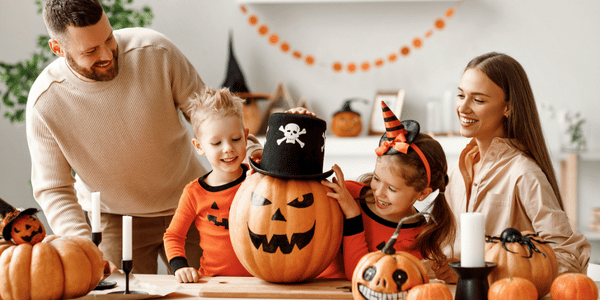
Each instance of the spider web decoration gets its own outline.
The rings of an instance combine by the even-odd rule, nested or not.
[[[243,14],[248,16],[247,19],[249,25],[258,27],[257,33],[261,36],[266,37],[269,44],[279,47],[282,53],[286,54],[291,53],[292,57],[299,60],[303,60],[306,65],[311,66],[317,65],[325,67],[329,67],[336,73],[340,73],[344,70],[349,73],[354,73],[359,70],[366,72],[374,68],[380,67],[386,63],[392,63],[398,60],[399,56],[406,57],[411,53],[412,49],[419,49],[423,47],[424,40],[430,38],[433,34],[435,30],[441,30],[445,28],[447,20],[453,17],[455,13],[455,7],[461,4],[462,0],[458,0],[455,4],[446,10],[443,17],[436,18],[433,23],[433,28],[426,31],[424,35],[413,38],[409,44],[399,47],[399,51],[390,53],[384,58],[381,57],[373,59],[356,59],[360,62],[344,62],[336,61],[332,63],[318,61],[312,54],[304,54],[299,50],[292,50],[292,46],[288,43],[282,40],[279,35],[275,32],[266,24],[261,24],[258,17],[254,14],[250,13],[245,5],[240,5],[240,9]]]

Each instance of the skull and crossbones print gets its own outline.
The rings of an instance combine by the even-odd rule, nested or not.
[[[306,131],[303,127],[301,130],[300,126],[294,123],[289,123],[284,127],[285,126],[280,126],[279,130],[283,132],[284,133],[284,137],[280,139],[277,140],[277,144],[280,146],[283,141],[286,141],[286,143],[294,144],[297,142],[303,149],[304,145],[306,144],[299,139],[300,135],[305,134],[306,134]]]

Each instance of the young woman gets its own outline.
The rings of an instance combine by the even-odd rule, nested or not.
[[[449,173],[450,181],[445,194],[456,219],[460,221],[460,214],[466,212],[482,212],[485,216],[485,235],[499,236],[505,228],[513,227],[521,231],[531,231],[539,233],[541,239],[554,242],[550,244],[556,254],[560,272],[585,272],[590,255],[591,246],[584,236],[573,232],[567,220],[557,182],[543,135],[533,95],[526,73],[520,64],[510,56],[498,53],[488,53],[477,57],[468,64],[459,85],[456,105],[461,136],[473,138],[462,152],[457,166],[452,167]],[[434,268],[438,278],[450,282],[456,282],[456,275],[445,263]],[[460,236],[454,246],[454,259],[460,259]]]

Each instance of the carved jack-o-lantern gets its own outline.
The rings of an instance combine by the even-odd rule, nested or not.
[[[33,215],[39,211],[36,208],[20,209],[15,208],[11,205],[0,198],[0,228],[2,235],[5,240],[12,240],[17,244],[28,244],[33,245],[43,240],[46,235],[45,229],[42,223]]]
[[[32,215],[22,214],[15,219],[12,224],[11,232],[11,236],[13,240],[16,244],[20,244],[27,243],[33,245],[37,243],[42,241],[46,235],[45,229],[43,225],[36,217]]]
[[[357,136],[361,133],[362,129],[362,121],[359,113],[358,113],[350,109],[350,103],[353,101],[365,101],[361,99],[350,99],[345,102],[341,110],[335,113],[332,118],[332,122],[331,129],[333,133],[337,136],[342,137],[352,137]]]
[[[243,265],[253,275],[269,282],[299,282],[314,278],[326,269],[339,251],[343,232],[343,215],[337,202],[327,196],[328,189],[316,180],[281,179],[257,173],[247,178],[240,187],[233,201],[229,215],[231,241],[235,252]]]
[[[429,282],[428,274],[426,269],[422,262],[415,256],[407,252],[402,251],[396,252],[394,246],[398,232],[396,232],[381,251],[372,252],[362,257],[355,268],[352,279],[352,292],[354,300],[369,299],[404,299],[409,289],[415,286],[427,283]],[[421,214],[415,215],[402,219],[398,225],[399,229],[403,222],[420,216]]]

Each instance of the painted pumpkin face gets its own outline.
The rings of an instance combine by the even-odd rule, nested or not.
[[[229,218],[230,222],[230,235],[234,251],[246,269],[255,276],[270,282],[297,282],[311,279],[319,275],[331,262],[339,250],[343,231],[343,215],[336,201],[327,197],[327,189],[318,180],[284,180],[256,173],[247,178],[239,189],[232,204]]]
[[[208,221],[213,223],[217,226],[222,226],[226,229],[229,229],[229,222],[227,218],[222,217],[220,222],[218,219],[219,219],[217,215],[221,215],[217,211],[214,215],[208,214],[207,213],[207,217]],[[216,202],[213,202],[212,206],[211,204],[211,209],[219,211],[219,208]]]
[[[376,251],[366,255],[359,261],[353,274],[352,283],[353,299],[404,299],[407,290],[417,285],[423,284],[429,282],[427,271],[419,259],[409,253],[401,251],[393,254],[386,254],[381,251]]]
[[[344,112],[339,112],[334,115],[332,119],[332,123],[331,127],[332,131],[336,136],[343,137],[352,137],[357,136],[361,133],[362,129],[362,124],[360,116],[358,113],[351,111],[346,111]]]
[[[26,214],[22,214],[14,220],[12,224],[11,233],[11,237],[16,244],[23,244],[25,243],[33,245],[37,243],[42,241],[46,235],[45,229],[43,225],[35,216]]]

